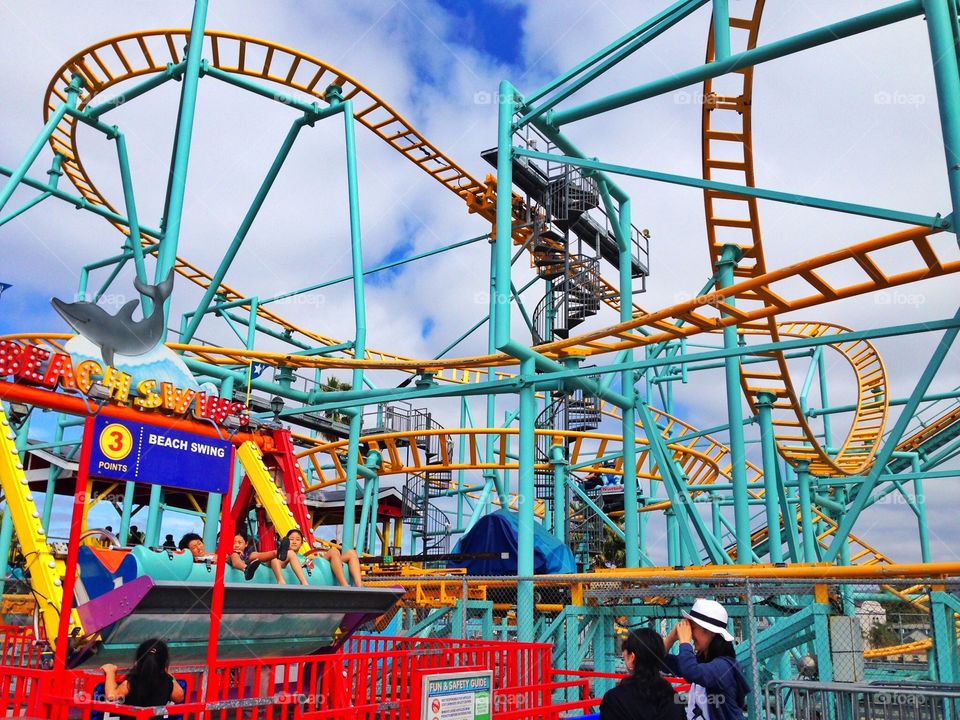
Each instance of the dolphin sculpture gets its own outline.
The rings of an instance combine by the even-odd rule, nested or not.
[[[131,356],[142,355],[155,348],[162,338],[165,324],[163,306],[172,291],[174,279],[172,269],[159,285],[146,285],[135,279],[134,285],[138,292],[151,298],[154,304],[152,312],[137,322],[131,317],[139,303],[138,299],[131,300],[123,305],[116,315],[111,315],[94,303],[83,301],[68,303],[52,297],[51,303],[60,316],[82,336],[99,346],[102,357],[107,366],[114,366],[115,353]]]

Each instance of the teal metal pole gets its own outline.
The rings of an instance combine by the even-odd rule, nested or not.
[[[147,523],[145,531],[145,544],[149,546],[157,546],[159,537],[161,520],[162,486],[158,485],[151,485],[148,506],[148,514]]]
[[[13,529],[13,523],[9,505],[5,504],[3,509],[2,518],[2,522],[0,522],[0,601],[2,601],[4,591],[5,581],[9,568],[9,560],[12,543]]]
[[[0,218],[0,227],[24,213],[52,195],[49,191],[45,191],[26,202],[26,203],[15,210]]]
[[[494,237],[491,247],[489,319],[488,352],[492,353],[501,347],[501,336],[510,339],[509,306],[512,298],[510,291],[510,253],[512,238],[512,173],[511,154],[513,129],[512,124],[515,98],[513,86],[503,80],[499,85],[497,182],[498,191],[506,187],[506,199],[498,192]],[[495,487],[501,507],[507,508],[509,498],[505,482],[496,470],[489,470],[484,474]],[[487,396],[487,427],[496,427],[496,396],[492,394]],[[493,462],[495,454],[494,437],[488,434],[485,445],[488,462]],[[496,369],[492,367],[488,369],[488,380],[496,381]],[[479,513],[475,512],[473,516],[479,520]]]
[[[714,51],[714,62],[722,62],[728,59],[731,51],[730,46],[730,31],[729,0],[713,0],[713,29]]]
[[[222,494],[212,492],[208,493],[203,531],[203,538],[205,546],[211,548],[216,547],[218,529],[222,505]],[[234,376],[228,376],[220,381],[220,398],[232,398],[234,390],[235,380]]]
[[[520,390],[519,397],[520,410],[518,492],[519,496],[518,509],[518,576],[528,578],[534,575],[534,525],[536,521],[534,512],[535,498],[534,466],[535,460],[535,441],[536,399],[533,381],[536,371],[534,361],[529,359],[521,362],[521,377],[526,381]],[[534,588],[531,580],[520,580],[517,586],[517,617],[518,641],[531,643],[534,639]]]
[[[513,149],[516,156],[570,165],[586,169],[690,187],[727,193],[743,197],[751,197],[807,207],[816,208],[928,227],[949,227],[951,223],[939,217],[904,211],[846,202],[825,198],[732,183],[707,180],[699,177],[687,176],[619,165],[570,155],[558,155],[519,147]]]
[[[181,224],[193,127],[208,0],[195,0],[195,4],[187,53],[186,66],[182,79],[182,85],[172,160],[165,202],[163,224],[163,236],[159,245],[155,275],[155,282],[160,283],[175,265]],[[166,302],[165,315],[170,307]]]
[[[595,100],[565,111],[556,112],[549,120],[550,124],[556,127],[660,95],[738,70],[815,47],[827,43],[917,16],[923,11],[920,0],[910,0],[777,41],[772,42],[760,47],[733,55],[723,62],[714,62],[683,71],[677,74]]]
[[[667,564],[673,567],[682,565],[682,559],[679,552],[680,544],[680,534],[676,512],[671,506],[664,512],[667,534]]]
[[[922,478],[918,475],[913,479],[915,500],[917,508],[918,530],[920,541],[921,557],[921,561],[925,563],[930,562],[930,551],[926,512]],[[914,458],[915,467],[915,471],[919,473],[919,458]]]
[[[523,126],[536,119],[618,64],[637,50],[662,34],[704,5],[709,0],[681,0],[636,28],[626,35],[557,78],[525,99],[526,106],[534,102],[547,93],[565,84],[567,85],[534,109],[525,113],[516,124],[518,128]],[[585,71],[583,77],[575,77]]]
[[[137,277],[141,283],[148,284],[148,280],[140,231],[128,154],[124,134],[118,131],[114,137],[116,145],[125,205],[129,227],[128,239],[134,262]],[[149,314],[153,307],[153,302],[151,298],[141,293],[141,307],[144,315]]]
[[[82,78],[75,74],[66,90],[67,98],[53,113],[27,152],[24,158],[11,175],[7,183],[0,192],[0,211],[4,207],[17,188],[31,166],[68,110],[75,108],[77,103],[79,93],[84,84]]]
[[[628,568],[640,567],[641,550],[639,540],[638,491],[636,471],[636,426],[635,405],[637,401],[634,383],[634,372],[625,369],[620,375],[621,383],[621,393],[629,404],[621,408],[621,426],[623,441],[623,462],[625,561]],[[615,225],[618,248],[620,307],[620,321],[626,321],[632,317],[632,259],[630,242],[631,210],[630,199],[620,201],[619,216]],[[632,362],[633,350],[628,348],[623,362]],[[648,432],[659,433],[658,428],[647,428]]]
[[[960,218],[960,73],[957,55],[957,22],[956,7],[951,12],[950,3],[946,0],[921,0],[926,16],[926,23],[930,41],[944,149],[954,218]]]
[[[182,344],[190,342],[216,294],[220,289],[221,284],[248,233],[294,144],[300,131],[308,122],[308,118],[302,116],[294,122],[288,131],[283,143],[260,186],[237,231],[212,277],[181,339]]]
[[[733,484],[734,516],[737,546],[737,564],[750,564],[751,535],[745,463],[746,463],[743,427],[742,423],[741,390],[738,360],[734,357],[727,357],[725,361],[725,378],[731,461],[731,479]],[[734,284],[734,269],[742,256],[742,251],[736,246],[728,245],[723,247],[718,264],[718,287],[721,289]],[[723,328],[724,348],[729,350],[738,346],[737,329],[735,325],[729,325]],[[734,303],[731,297],[727,302]]]
[[[124,488],[124,495],[122,503],[120,522],[117,538],[121,545],[126,545],[129,539],[129,532],[133,509],[135,490],[135,482],[126,482]],[[215,547],[215,543],[209,547]]]
[[[51,464],[48,470],[48,477],[44,497],[44,502],[41,514],[41,522],[46,531],[49,529],[52,515],[56,481],[62,472],[61,468]],[[65,420],[67,416],[62,413],[58,415],[56,427],[54,431],[54,442],[60,444],[63,440]]]
[[[798,485],[798,502],[800,510],[801,522],[803,561],[809,563],[817,561],[815,531],[813,527],[811,489],[812,477],[808,470],[809,464],[805,461],[798,464],[796,470]],[[846,542],[846,534],[844,534],[843,542]]]
[[[475,243],[485,239],[489,239],[489,232],[485,234],[462,241],[450,244],[443,247],[415,254],[398,260],[385,263],[364,270],[364,275],[371,275],[389,269]],[[296,290],[283,293],[261,300],[261,305],[267,304],[344,282],[353,278],[352,274],[348,274],[336,278],[318,283]],[[485,322],[487,318],[483,318],[474,329]]]
[[[88,106],[84,111],[85,116],[97,121],[100,116],[164,84],[172,79],[180,77],[186,67],[186,61],[173,65],[168,65],[163,71],[136,85],[124,88],[121,95],[116,96],[95,106]]]
[[[552,445],[550,449],[550,459],[553,465],[553,531],[554,537],[562,543],[566,543],[566,478],[568,467],[565,450],[562,445]]]
[[[817,360],[820,394],[820,401],[823,407],[829,406],[828,393],[828,387],[826,371],[826,364],[823,351],[815,360]],[[824,414],[822,422],[825,441],[825,445],[829,446],[832,438],[831,425],[831,419],[828,414]],[[888,398],[875,398],[879,401],[886,401]]]
[[[20,182],[29,187],[45,192],[49,192],[51,196],[68,203],[76,208],[91,212],[107,219],[128,226],[128,220],[123,216],[104,207],[92,203],[81,196],[68,193],[58,188],[51,188],[50,184],[42,182],[26,175]],[[0,164],[0,174],[11,178],[17,170]],[[141,225],[141,232],[152,237],[159,237],[161,233],[157,230],[150,228]]]
[[[366,356],[366,325],[359,197],[353,104],[340,99],[339,88],[334,87],[326,94],[335,102],[343,105],[350,227],[355,323],[355,357],[362,358]],[[343,550],[353,549],[355,542],[354,531],[359,451],[359,441],[362,425],[362,408],[356,410],[351,416],[346,474],[343,527]],[[363,384],[363,369],[355,369],[352,374],[352,389],[359,389]]]
[[[762,392],[758,393],[756,405],[759,411],[759,418],[761,437],[762,459],[764,482],[764,495],[768,533],[768,546],[771,563],[783,562],[781,530],[781,519],[778,502],[779,492],[777,485],[777,456],[772,421],[772,407],[777,397],[772,393]]]
[[[494,320],[495,345],[498,350],[507,346],[511,339],[510,315],[511,293],[512,204],[513,117],[516,99],[514,87],[508,81],[500,81],[499,92],[497,178],[497,198],[495,228],[495,241],[493,245],[495,289],[491,302],[491,316]]]

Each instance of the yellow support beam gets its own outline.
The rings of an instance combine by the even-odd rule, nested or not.
[[[0,403],[0,477],[0,481],[21,550],[27,561],[26,567],[48,638],[52,645],[57,637],[62,603],[62,564],[57,561],[46,539],[46,535],[15,444],[16,436]],[[70,622],[72,629],[81,627],[75,613]]]
[[[252,441],[245,441],[236,452],[241,464],[250,480],[256,495],[278,533],[283,536],[292,529],[299,529],[292,512],[287,504],[285,494],[277,485],[265,465],[260,449]],[[308,549],[306,543],[302,547],[302,552]]]

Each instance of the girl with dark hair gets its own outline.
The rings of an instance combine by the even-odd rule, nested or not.
[[[721,604],[713,600],[697,599],[689,612],[683,612],[684,620],[677,624],[664,641],[665,650],[669,649],[679,641],[679,654],[665,656],[671,671],[691,683],[686,711],[687,720],[698,718],[705,720],[743,720],[746,696],[751,690],[737,660],[732,636],[727,629],[728,614]]]
[[[123,701],[127,705],[142,707],[162,706],[172,702],[182,702],[184,698],[184,690],[168,671],[169,657],[167,646],[162,640],[154,638],[141,642],[136,651],[134,665],[120,684],[116,680],[117,665],[106,664],[101,667],[105,675],[104,691],[107,700],[111,702]]]
[[[294,528],[289,530],[281,541],[278,547],[276,556],[277,568],[284,568],[289,564],[298,579],[302,585],[308,585],[298,554],[300,548],[304,541],[304,535],[299,529]],[[278,578],[278,582],[282,584],[285,582],[277,569]]]
[[[685,717],[682,705],[678,703],[673,687],[660,674],[668,670],[665,660],[664,640],[657,632],[647,627],[629,633],[622,645],[622,655],[628,674],[620,683],[605,694],[600,705],[600,720],[681,720]]]

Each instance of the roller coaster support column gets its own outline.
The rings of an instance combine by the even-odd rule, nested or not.
[[[534,481],[536,401],[534,379],[536,371],[534,359],[522,360],[520,375],[522,383],[519,395],[520,412],[518,490],[519,502],[518,552],[518,576],[528,578],[534,575],[534,563],[535,485]],[[517,594],[517,613],[518,641],[523,642],[534,642],[534,588],[531,580],[523,580],[518,583]]]
[[[730,55],[730,30],[729,7],[729,0],[713,0],[713,26],[714,58],[715,62],[722,62],[728,59]]]
[[[73,75],[71,82],[67,88],[67,98],[53,113],[28,151],[24,158],[14,171],[0,193],[0,210],[4,207],[23,179],[31,166],[68,110],[76,108],[79,93],[84,85],[83,79],[78,75]]]
[[[371,528],[376,528],[378,509],[379,478],[377,471],[382,461],[382,454],[377,451],[370,451],[367,456],[364,467],[358,468],[358,472],[364,476],[364,489],[360,520],[357,532],[356,550],[360,554],[373,549],[372,536]],[[426,543],[426,526],[424,532],[424,543]]]
[[[960,661],[957,650],[958,640],[955,614],[960,612],[960,603],[952,593],[945,592],[943,586],[935,586],[930,593],[930,613],[933,642],[933,648],[929,651],[936,656],[935,668],[937,674],[936,681],[947,684],[960,682]]]
[[[955,3],[948,0],[922,0],[931,47],[939,110],[953,213],[954,225],[960,217],[960,78],[956,42],[957,23]]]
[[[772,406],[776,399],[775,393],[761,392],[757,397],[762,449],[762,460],[764,479],[764,494],[768,534],[769,559],[771,563],[778,563],[783,561],[778,500],[781,490],[778,486],[776,469],[777,459],[775,442],[772,423]]]
[[[342,104],[344,121],[349,209],[355,320],[354,354],[358,358],[364,358],[366,354],[366,325],[358,181],[357,172],[354,115],[352,101],[341,99],[341,88],[332,85],[327,91],[327,97],[333,105]],[[343,517],[343,551],[354,548],[355,512],[359,450],[359,440],[362,424],[362,408],[350,408],[350,424]],[[363,369],[355,369],[352,374],[352,389],[357,392],[363,385]]]
[[[636,396],[633,370],[626,370],[621,373],[621,391],[628,403],[622,410],[621,424],[623,441],[623,462],[625,559],[625,567],[639,567],[641,551],[639,533],[638,500],[636,469],[636,437],[635,408]],[[620,318],[622,322],[631,320],[633,311],[632,290],[632,259],[630,239],[631,223],[630,200],[624,193],[604,180],[600,185],[611,218],[616,218],[614,225],[618,248],[620,307]],[[619,203],[618,213],[613,216],[609,193],[614,193]],[[633,360],[633,349],[628,349],[624,361],[628,363]]]
[[[195,5],[186,60],[186,68],[182,77],[182,86],[170,173],[166,192],[162,223],[162,236],[158,250],[154,281],[160,283],[175,265],[181,224],[196,102],[208,0],[195,0]],[[164,310],[166,318],[169,307],[169,300]]]
[[[802,550],[803,562],[808,563],[817,562],[815,543],[815,532],[813,527],[811,499],[811,483],[813,479],[809,471],[809,462],[803,461],[798,464],[796,471],[798,490],[798,503],[800,507],[802,540]]]
[[[730,356],[724,360],[729,428],[729,440],[731,456],[731,475],[733,487],[734,514],[738,564],[749,564],[751,560],[751,535],[747,485],[742,417],[741,389],[738,357]],[[734,269],[743,255],[739,247],[732,245],[725,245],[722,250],[718,265],[718,288],[722,289],[735,283]],[[729,350],[737,349],[738,341],[737,329],[734,324],[723,328],[724,349]],[[727,301],[733,302],[732,298]]]
[[[148,515],[146,527],[144,534],[144,544],[150,547],[155,547],[159,545],[159,538],[162,519],[162,509],[163,493],[162,486],[158,485],[151,485],[148,506]]]
[[[824,555],[824,561],[831,562],[837,557],[841,545],[846,543],[847,538],[860,514],[866,506],[877,483],[909,423],[915,415],[923,397],[940,368],[960,330],[957,326],[946,330],[899,416],[894,426],[888,434],[881,449],[878,453],[869,474],[862,483],[851,506],[844,515],[834,535],[834,539]],[[960,320],[960,309],[955,313],[954,320]]]
[[[217,535],[222,505],[222,495],[218,493],[209,493],[207,498],[206,511],[203,533],[203,539],[205,546],[211,548],[216,546]],[[234,376],[229,376],[220,381],[220,398],[232,398],[234,389]],[[234,487],[240,486],[235,478]]]
[[[499,85],[497,182],[498,199],[495,223],[491,237],[491,250],[488,353],[494,353],[501,344],[500,338],[504,336],[509,340],[509,322],[503,333],[501,326],[504,316],[509,320],[509,309],[503,314],[498,308],[503,302],[509,307],[512,297],[510,286],[510,243],[497,243],[498,233],[504,233],[504,239],[512,236],[512,211],[511,200],[499,200],[506,187],[505,197],[512,199],[512,160],[511,156],[515,91],[510,83],[503,81]],[[489,485],[495,487],[501,507],[508,508],[509,498],[502,478],[496,470],[484,471],[485,486],[484,494],[489,496]],[[486,427],[496,427],[496,396],[490,393],[487,397],[486,416]],[[493,463],[495,454],[495,438],[489,434],[486,439],[486,455],[488,463]],[[488,369],[488,381],[496,381],[496,369],[492,367]],[[471,527],[479,518],[479,503],[470,523]],[[502,282],[500,276],[501,272],[505,275]]]
[[[566,480],[568,463],[563,445],[556,444],[550,447],[550,460],[553,465],[554,478],[553,505],[553,533],[556,539],[565,544],[566,540],[565,534],[566,524]]]

